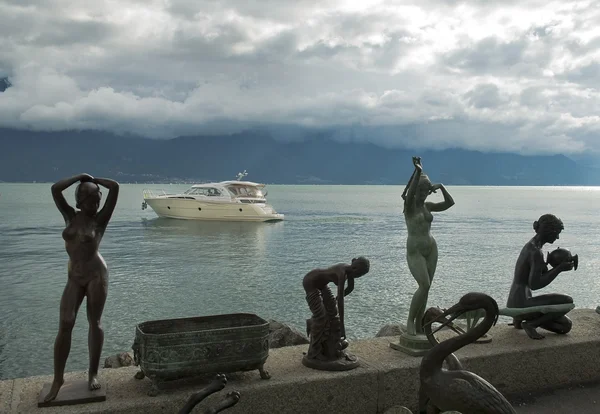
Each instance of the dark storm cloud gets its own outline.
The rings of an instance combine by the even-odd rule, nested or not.
[[[249,128],[262,128],[295,140],[307,129],[334,131],[339,139],[371,141],[387,146],[420,144],[430,147],[459,147],[494,150],[560,152],[598,150],[600,60],[600,8],[593,2],[558,1],[387,1],[245,0],[136,0],[84,2],[73,0],[5,0],[0,5],[0,78],[8,76],[13,85],[0,95],[0,127],[44,129],[92,128],[140,134],[160,138],[183,134],[230,133]]]

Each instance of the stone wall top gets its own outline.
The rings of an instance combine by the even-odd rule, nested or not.
[[[412,357],[389,347],[395,336],[350,342],[350,348],[362,363],[355,371],[331,372],[313,370],[302,365],[301,361],[307,345],[271,349],[265,366],[273,377],[269,380],[261,380],[255,371],[228,375],[228,384],[224,390],[206,399],[194,410],[202,413],[202,408],[218,400],[227,392],[236,390],[241,393],[241,401],[226,413],[305,413],[309,412],[380,413],[394,406],[403,405],[416,410],[420,357]],[[600,356],[600,317],[594,310],[576,309],[569,314],[573,321],[573,329],[568,335],[560,336],[549,333],[545,340],[535,341],[528,338],[525,333],[505,324],[498,324],[489,331],[494,340],[488,344],[471,344],[456,353],[467,369],[485,378],[506,396],[534,391],[552,389],[579,382],[600,381],[600,369],[595,362]],[[167,389],[156,397],[146,396],[151,381],[134,379],[137,367],[100,370],[100,378],[107,391],[107,401],[83,405],[43,408],[37,408],[37,397],[44,383],[52,380],[50,376],[29,377],[0,382],[0,413],[54,414],[59,413],[111,413],[118,414],[141,413],[148,414],[177,412],[191,394],[205,383],[178,383],[174,389]],[[67,373],[67,380],[87,378],[85,372]]]

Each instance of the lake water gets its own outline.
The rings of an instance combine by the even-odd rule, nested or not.
[[[240,312],[250,312],[294,325],[303,331],[310,314],[301,284],[303,276],[313,268],[329,266],[363,254],[372,261],[370,273],[357,281],[355,291],[346,298],[346,325],[349,338],[372,337],[384,323],[404,323],[416,284],[407,268],[404,252],[406,233],[401,204],[402,186],[269,186],[269,201],[287,220],[277,223],[220,223],[158,219],[151,209],[141,210],[142,188],[166,189],[170,192],[186,189],[186,185],[122,185],[119,203],[100,247],[110,271],[109,293],[103,317],[105,336],[103,357],[131,349],[136,324],[147,320]],[[580,187],[479,187],[457,186],[448,188],[457,203],[451,210],[435,214],[432,231],[439,245],[439,261],[428,305],[449,307],[468,291],[488,292],[503,307],[510,287],[515,260],[522,246],[533,236],[532,222],[548,211],[563,219],[565,227],[560,239],[546,251],[559,246],[569,248],[581,258],[578,271],[564,273],[539,293],[558,292],[572,295],[578,307],[594,308],[600,304],[600,283],[598,279],[600,243],[600,188]],[[50,195],[50,184],[0,184],[0,379],[52,373],[53,343],[58,327],[59,301],[66,282],[67,258],[61,234],[64,224]],[[77,320],[67,370],[86,370],[88,361],[85,301]],[[73,200],[73,189],[68,190],[67,200]]]

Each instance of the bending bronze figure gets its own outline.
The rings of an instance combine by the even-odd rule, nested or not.
[[[560,251],[553,255],[549,255],[549,259],[559,258],[563,260],[560,264],[550,260],[555,265],[550,271],[544,260],[542,250],[543,245],[547,243],[553,244],[558,238],[564,227],[562,221],[557,217],[551,214],[543,214],[533,225],[536,234],[522,249],[515,266],[514,277],[507,302],[507,308],[523,308],[556,305],[573,304],[573,300],[570,296],[561,294],[545,294],[533,297],[532,290],[537,290],[548,286],[561,272],[572,270],[577,262],[577,255],[573,256],[568,252]],[[572,323],[564,311],[560,311],[544,313],[532,311],[513,318],[514,328],[523,329],[531,339],[544,339],[543,335],[536,331],[537,327],[559,334],[567,334],[571,329]]]
[[[434,277],[438,259],[438,251],[437,244],[430,231],[433,218],[432,212],[445,211],[454,205],[454,200],[442,184],[432,184],[427,175],[423,174],[423,169],[420,157],[413,157],[413,162],[415,169],[402,195],[404,202],[404,213],[408,234],[406,249],[406,256],[409,270],[419,286],[413,296],[410,306],[406,328],[409,335],[423,334],[422,320],[427,304],[429,290]],[[426,202],[427,195],[437,192],[438,188],[442,193],[445,201],[438,203]]]
[[[211,383],[196,393],[192,394],[184,406],[177,414],[190,414],[196,405],[210,395],[224,389],[227,382],[227,377],[223,374],[218,374],[211,382]],[[214,406],[204,410],[204,414],[215,414],[225,410],[237,404],[240,399],[240,392],[234,391],[229,393]]]
[[[468,293],[462,297],[458,303],[442,313],[441,317],[452,316],[442,323],[441,327],[431,333],[435,333],[465,312],[480,309],[485,310],[485,317],[483,321],[464,334],[446,340],[438,344],[423,357],[420,370],[419,411],[426,414],[428,401],[438,412],[449,411],[457,411],[463,413],[496,414],[516,414],[515,410],[502,394],[491,384],[474,373],[464,370],[446,370],[442,368],[444,360],[455,351],[475,341],[489,330],[497,321],[499,309],[495,300],[489,296],[482,293]]]
[[[119,184],[115,181],[103,178],[94,178],[87,174],[82,174],[59,181],[52,186],[52,194],[56,205],[64,218],[66,226],[62,234],[69,257],[67,283],[61,299],[59,328],[54,347],[54,379],[49,392],[44,398],[44,403],[54,400],[64,382],[64,372],[71,345],[72,332],[78,311],[83,299],[87,297],[87,317],[89,324],[88,344],[89,350],[89,364],[88,385],[90,390],[95,390],[101,387],[97,377],[104,337],[101,325],[101,317],[107,296],[108,280],[108,270],[105,262],[98,249],[106,228],[115,208],[119,192]],[[67,203],[62,192],[76,182],[80,182],[75,191],[76,205],[77,211]],[[109,189],[104,207],[98,212],[102,194],[99,185]]]
[[[354,280],[368,273],[370,265],[369,260],[363,257],[359,257],[352,260],[351,264],[338,264],[325,269],[315,269],[309,272],[303,279],[303,286],[306,293],[306,299],[312,314],[312,318],[307,320],[307,332],[310,342],[308,352],[302,360],[304,365],[314,369],[331,370],[344,370],[351,369],[357,366],[356,359],[344,352],[348,345],[345,328],[344,317],[344,297],[350,294],[354,288]],[[329,283],[334,283],[337,287],[337,299],[333,294],[328,286]],[[348,286],[344,288],[347,281]]]

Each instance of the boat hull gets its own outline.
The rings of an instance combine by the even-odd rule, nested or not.
[[[162,197],[155,198],[146,198],[145,201],[150,208],[160,217],[179,219],[196,220],[231,221],[251,221],[255,222],[276,221],[280,221],[284,219],[284,215],[276,212],[269,204],[259,203],[253,204],[249,203],[205,202],[193,199],[185,199]]]

